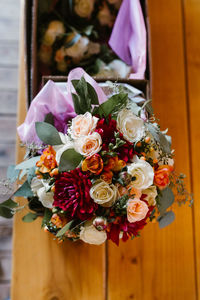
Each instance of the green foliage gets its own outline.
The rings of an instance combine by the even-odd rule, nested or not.
[[[115,113],[121,109],[127,102],[128,98],[128,94],[123,93],[119,93],[119,94],[114,95],[107,100],[106,102],[102,103],[99,107],[94,109],[93,114],[97,114],[101,117],[108,117],[111,113],[111,115]]]
[[[65,151],[64,151],[62,155],[61,156],[59,166],[59,170],[60,172],[72,170],[76,168],[80,163],[83,157],[73,149],[69,149]]]
[[[118,199],[115,203],[113,208],[117,216],[118,215],[122,215],[122,214],[126,215],[127,213],[127,203],[129,198],[128,195],[125,195],[119,198]]]
[[[38,215],[35,213],[29,212],[29,213],[25,215],[22,219],[24,222],[28,223],[32,222],[37,219]]]
[[[146,126],[149,132],[150,132],[157,143],[160,144],[162,151],[168,154],[171,154],[171,144],[169,140],[165,134],[164,134],[157,128],[152,124],[150,123],[146,123]]]
[[[25,181],[19,189],[15,192],[14,196],[20,197],[21,196],[28,198],[28,197],[32,197],[33,195],[33,193],[31,189],[30,185],[28,181]]]
[[[53,117],[52,113],[48,113],[45,117],[44,122],[45,122],[54,126],[54,115]]]
[[[60,229],[56,235],[56,237],[60,238],[69,230],[71,226],[74,221],[73,220],[69,222],[61,229]]]
[[[1,203],[0,204],[0,216],[4,217],[5,218],[12,218],[15,212],[14,208],[15,208],[19,205],[16,202],[10,199],[9,199]]]
[[[174,196],[173,192],[170,187],[168,187],[164,189],[161,194],[161,197],[159,197],[159,202],[158,209],[161,215],[163,215],[169,207],[173,204],[174,200]]]
[[[44,122],[36,122],[35,124],[36,132],[40,140],[44,143],[48,145],[59,145],[63,144],[60,137],[59,133],[55,127],[48,123]]]
[[[15,168],[15,165],[10,165],[9,167],[8,165],[7,174],[7,179],[9,179],[11,183],[15,182],[17,179],[19,175],[20,171],[20,170]]]
[[[97,105],[99,104],[98,97],[94,88],[87,82],[86,81],[83,76],[82,76],[80,80],[72,80],[72,83],[77,94],[72,94],[72,98],[73,98],[75,112],[78,114],[83,114],[86,112],[91,112],[92,108],[92,105]]]
[[[171,224],[175,219],[175,215],[173,211],[169,211],[167,212],[161,216],[158,217],[159,227],[162,228],[163,228]]]
[[[15,169],[18,170],[29,169],[35,167],[37,161],[38,162],[40,158],[40,156],[36,156],[34,157],[33,157],[29,159],[28,159],[17,165],[16,165]]]
[[[45,208],[44,216],[42,220],[42,227],[47,226],[45,225],[49,225],[49,223],[53,214],[51,210],[47,208]]]

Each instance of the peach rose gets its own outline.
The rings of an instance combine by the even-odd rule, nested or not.
[[[80,138],[75,140],[74,145],[74,149],[79,153],[84,156],[91,156],[100,151],[102,142],[101,136],[97,132],[93,132],[93,133],[87,136],[84,136]]]
[[[78,138],[89,135],[91,133],[95,130],[98,120],[98,118],[92,116],[91,113],[87,112],[83,115],[79,115],[72,119],[72,124],[70,129],[69,130],[70,133],[73,139],[77,139]]]
[[[100,155],[99,154],[95,154],[92,156],[88,157],[83,161],[82,166],[82,171],[89,171],[97,175],[98,175],[102,172],[103,168],[103,161]]]
[[[173,170],[173,167],[168,165],[161,165],[163,166],[159,166],[157,170],[155,171],[154,178],[154,184],[161,190],[165,189],[169,184],[170,182],[170,174]]]
[[[127,218],[130,223],[133,223],[142,220],[146,217],[147,214],[149,209],[146,203],[145,202],[140,200],[136,198],[132,199],[129,199],[127,204]]]

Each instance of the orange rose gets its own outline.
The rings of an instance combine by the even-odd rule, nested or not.
[[[101,174],[101,179],[109,184],[112,183],[113,172],[111,171],[106,171]]]
[[[57,163],[55,158],[56,154],[56,153],[52,146],[48,146],[48,148],[44,149],[43,153],[40,158],[40,159],[36,164],[36,165],[41,173],[48,173],[52,170],[57,167]]]
[[[140,200],[136,198],[132,199],[130,199],[128,200],[127,213],[127,218],[130,223],[133,223],[142,220],[146,217],[147,214],[149,209],[146,203],[145,202]]]
[[[99,154],[95,154],[92,156],[88,157],[83,161],[82,166],[82,171],[89,171],[97,175],[98,175],[102,172],[103,168],[103,161],[100,155]]]
[[[170,182],[170,174],[173,170],[173,167],[168,165],[161,165],[163,166],[159,166],[157,170],[155,171],[154,178],[154,182],[157,187],[162,190],[168,186]]]
[[[108,159],[108,163],[105,165],[104,169],[105,171],[109,171],[111,170],[115,172],[119,172],[120,170],[126,166],[126,162],[122,160],[120,160],[119,161],[118,156],[113,156],[115,157],[111,157]]]

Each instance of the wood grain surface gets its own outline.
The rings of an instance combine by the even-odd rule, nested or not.
[[[198,155],[200,146],[199,131],[200,97],[200,38],[200,24],[199,20],[200,12],[200,2],[193,0],[159,0],[149,0],[148,4],[151,35],[152,83],[153,101],[154,109],[163,129],[168,127],[173,139],[173,145],[176,155],[176,168],[178,172],[184,172],[187,176],[187,186],[189,190],[192,188],[196,199],[195,210],[191,210],[187,204],[179,209],[176,203],[173,208],[176,213],[176,220],[170,227],[160,230],[155,222],[143,230],[141,237],[126,243],[122,243],[118,248],[109,242],[107,252],[105,246],[99,247],[71,243],[57,244],[50,235],[43,232],[40,228],[40,220],[32,224],[26,224],[22,223],[20,214],[15,218],[13,278],[12,285],[12,300],[68,300],[130,300],[198,300],[198,290],[200,286],[200,234],[199,230],[200,210],[198,198],[200,192],[199,177],[200,167]],[[25,115],[25,93],[23,47],[23,41],[21,41],[21,55],[19,107],[19,123],[23,122]],[[22,159],[23,154],[20,149],[17,156],[18,160]],[[23,35],[23,27],[22,25],[21,38]]]

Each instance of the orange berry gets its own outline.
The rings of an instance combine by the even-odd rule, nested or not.
[[[135,145],[138,147],[141,147],[142,146],[141,142],[139,142]]]
[[[53,169],[50,173],[51,178],[52,177],[58,175],[59,171],[58,172],[58,168]]]
[[[51,187],[51,191],[54,192],[55,192],[55,185]]]
[[[149,136],[145,138],[145,143],[149,143],[150,141],[150,137]]]

